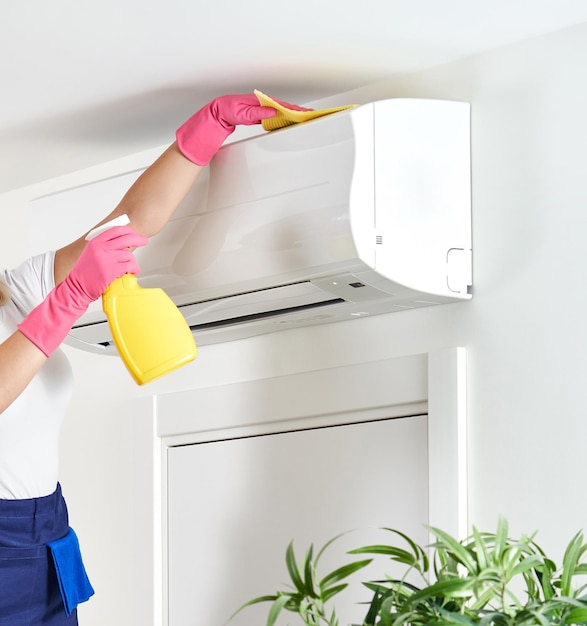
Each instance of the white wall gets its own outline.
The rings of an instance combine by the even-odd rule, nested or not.
[[[63,434],[62,481],[98,595],[81,610],[84,626],[132,623],[132,608],[126,600],[132,593],[131,547],[135,517],[127,502],[133,486],[132,420],[149,418],[149,394],[215,385],[424,352],[436,348],[461,345],[468,349],[470,520],[484,529],[493,529],[499,513],[509,518],[513,532],[539,530],[538,541],[558,553],[574,532],[587,526],[587,513],[580,490],[587,474],[582,461],[587,437],[584,333],[587,267],[582,258],[587,220],[587,191],[584,183],[587,97],[587,24],[407,77],[399,77],[320,103],[339,104],[402,96],[464,99],[472,102],[474,261],[475,294],[472,301],[307,329],[299,329],[223,345],[202,348],[197,362],[146,389],[137,388],[117,361],[66,349],[76,370],[77,389]],[[18,239],[0,232],[3,255],[14,261],[23,248],[25,224],[21,213],[16,220]],[[14,223],[14,209],[22,210],[21,197],[2,197],[2,216]]]
[[[414,352],[428,346],[460,344],[468,348],[470,521],[490,529],[499,513],[508,517],[515,533],[539,529],[539,539],[556,551],[579,529],[587,526],[587,510],[578,490],[587,476],[582,460],[587,431],[585,413],[587,361],[584,348],[587,264],[583,261],[584,235],[587,228],[585,165],[587,86],[583,78],[587,70],[587,24],[575,27],[366,89],[360,94],[372,98],[405,96],[462,99],[472,102],[473,231],[475,296],[471,302],[393,316],[364,324],[387,335],[390,353]]]

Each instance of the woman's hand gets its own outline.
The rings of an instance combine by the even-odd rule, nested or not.
[[[177,144],[182,154],[193,163],[202,166],[207,165],[222,145],[225,140],[235,129],[236,125],[252,125],[261,123],[261,121],[275,116],[276,112],[274,108],[261,106],[256,96],[252,94],[224,95],[213,100],[197,112],[190,118],[177,130],[176,135]],[[302,110],[299,106],[278,102],[293,109]]]
[[[127,273],[138,273],[139,269],[130,248],[146,245],[148,239],[128,226],[117,226],[106,231],[89,241],[68,276],[50,292],[46,299],[30,313],[17,327],[47,358],[62,342],[75,322],[87,309],[90,303],[100,297],[111,282]]]
[[[130,249],[146,245],[149,239],[138,233],[129,226],[117,226],[109,229],[90,240],[69,274],[63,282],[67,286],[68,296],[71,301],[75,300],[80,308],[84,310],[88,308],[89,303],[99,298],[110,284],[114,280],[127,273],[138,274],[140,269]]]

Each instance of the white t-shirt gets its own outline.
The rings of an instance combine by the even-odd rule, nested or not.
[[[21,394],[0,416],[0,499],[25,499],[49,495],[55,490],[58,478],[58,454],[60,428],[72,393],[73,377],[69,362],[61,350],[56,350]],[[17,328],[17,324],[37,305],[44,299],[54,286],[53,262],[55,253],[50,252],[30,258],[13,270],[0,270],[0,277],[10,288],[10,301],[0,308],[0,343],[8,338]]]

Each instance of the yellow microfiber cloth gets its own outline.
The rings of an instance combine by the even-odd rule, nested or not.
[[[286,107],[258,90],[254,90],[254,93],[258,99],[261,106],[268,106],[278,110],[274,117],[262,120],[262,125],[265,131],[274,130],[327,115],[333,113],[352,108],[358,105],[350,105],[318,110],[314,110],[300,111]]]

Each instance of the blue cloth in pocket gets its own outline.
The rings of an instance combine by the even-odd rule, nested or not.
[[[69,528],[68,534],[58,540],[52,541],[47,544],[51,552],[53,559],[66,614],[69,616],[79,604],[88,600],[94,593],[83,563],[77,537],[73,529]]]

